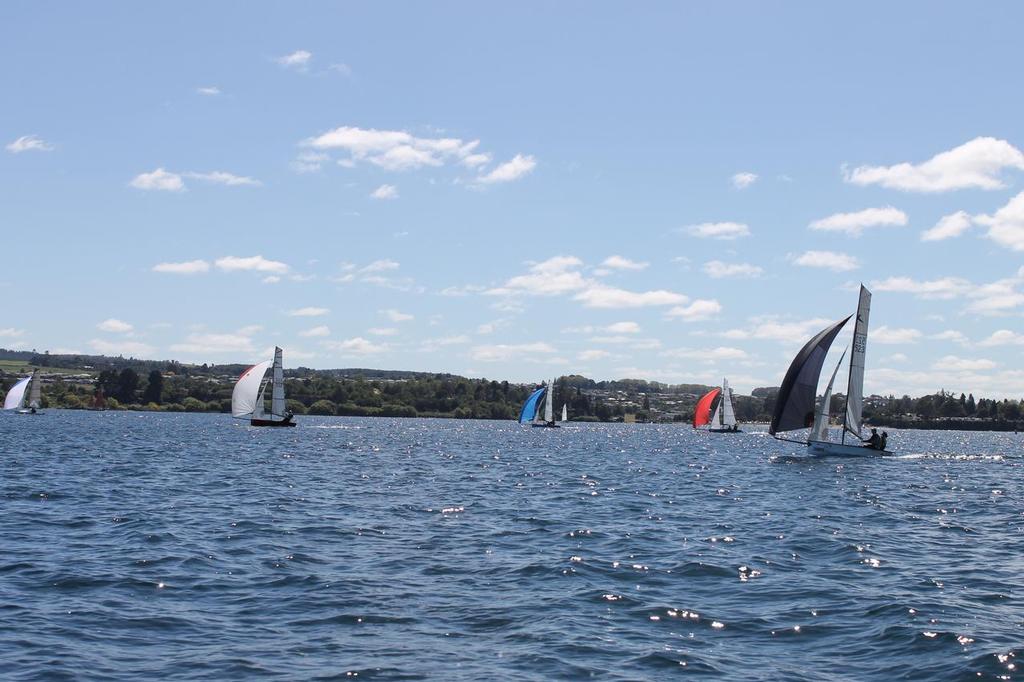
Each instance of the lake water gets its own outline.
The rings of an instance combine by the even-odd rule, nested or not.
[[[0,414],[0,672],[3,679],[352,679],[662,679],[691,672],[741,680],[1017,679],[1024,656],[1024,494],[1022,434],[890,431],[898,457],[857,460],[803,458],[799,446],[776,442],[764,433],[710,435],[679,425],[579,425],[557,430],[524,428],[508,422],[303,417],[295,429],[254,429],[222,415],[50,411],[41,417]]]

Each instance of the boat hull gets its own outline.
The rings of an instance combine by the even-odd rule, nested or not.
[[[736,429],[708,429],[708,432],[713,433],[743,433],[743,431]]]
[[[532,423],[531,426],[535,428],[560,428],[559,424],[553,422],[551,423]]]
[[[282,420],[278,420],[258,419],[254,418],[250,420],[250,426],[267,427],[293,427],[297,425],[293,420],[292,414]]]
[[[41,415],[45,413],[40,410],[31,409],[19,409],[16,414],[31,415]]]
[[[821,456],[835,456],[858,457],[883,456],[892,455],[893,453],[887,450],[879,450],[869,447],[857,445],[823,441],[808,441],[807,446],[809,450],[810,454]]]

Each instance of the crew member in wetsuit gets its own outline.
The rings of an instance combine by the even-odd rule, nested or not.
[[[883,431],[879,442],[878,449],[882,451],[886,450],[887,440],[887,432]]]
[[[877,428],[872,428],[871,435],[867,441],[865,447],[873,449],[879,449],[878,445],[881,441],[881,439],[877,432]]]

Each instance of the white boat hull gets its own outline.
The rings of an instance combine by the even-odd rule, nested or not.
[[[807,446],[809,450],[810,454],[821,456],[845,456],[856,457],[893,455],[893,452],[886,450],[880,450],[853,444],[847,444],[825,441],[808,441]]]

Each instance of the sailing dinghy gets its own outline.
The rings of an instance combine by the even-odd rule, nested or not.
[[[34,370],[31,376],[21,379],[12,386],[5,397],[3,410],[16,410],[18,414],[44,414],[38,410],[41,406],[41,381],[38,375],[38,370]]]
[[[728,383],[727,379],[723,379],[723,387],[713,389],[700,398],[695,409],[693,424],[694,428],[708,426],[707,431],[715,433],[735,433],[739,432],[738,426],[732,401],[732,391]],[[711,406],[718,396],[722,396],[712,415]]]
[[[543,384],[531,393],[523,405],[519,418],[519,423],[524,424],[528,423],[534,427],[558,428],[559,424],[554,420],[553,407],[553,393],[554,379],[549,383]],[[541,412],[543,404],[543,413]]]
[[[260,363],[249,368],[241,376],[235,386],[232,396],[232,414],[234,418],[243,419],[248,418],[252,426],[294,427],[293,414],[287,411],[284,390],[282,348],[276,347],[273,360]],[[268,414],[265,410],[265,396],[268,385],[271,389],[271,409]],[[266,377],[267,369],[272,369],[271,375]]]
[[[779,391],[769,433],[777,438],[777,434],[811,427],[806,443],[811,454],[857,456],[893,454],[889,451],[866,445],[861,435],[863,412],[863,387],[871,293],[861,285],[849,363],[849,372],[845,411],[840,442],[830,440],[828,426],[832,387],[836,374],[845,357],[844,353],[830,380],[820,409],[815,409],[817,387],[825,358],[836,336],[850,318],[843,319],[826,328],[813,337],[795,357],[786,374]],[[856,438],[857,442],[846,443],[847,433]]]
[[[562,413],[561,416],[561,421],[563,422],[568,422],[567,404],[563,403]]]

